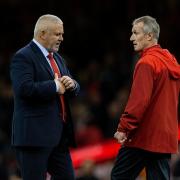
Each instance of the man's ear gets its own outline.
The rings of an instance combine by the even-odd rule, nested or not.
[[[40,33],[40,38],[44,40],[45,40],[46,36],[46,33],[43,29]]]
[[[146,36],[147,40],[150,41],[153,39],[153,34],[151,33],[147,33]]]

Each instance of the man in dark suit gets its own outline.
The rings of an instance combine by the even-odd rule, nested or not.
[[[63,26],[63,22],[57,16],[51,15],[43,15],[38,20],[35,26],[33,40],[23,48],[16,52],[12,59],[10,70],[11,77],[14,94],[14,111],[12,129],[12,144],[16,150],[17,159],[21,172],[23,180],[45,180],[48,171],[54,180],[74,180],[74,175],[72,163],[68,147],[71,145],[75,146],[73,127],[70,110],[68,103],[69,97],[76,96],[80,88],[79,84],[73,79],[63,59],[57,52],[59,49],[60,44],[63,40],[63,35],[64,31]]]

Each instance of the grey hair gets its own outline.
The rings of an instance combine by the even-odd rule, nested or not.
[[[39,32],[43,31],[44,30],[48,30],[49,24],[50,23],[58,23],[63,24],[62,20],[58,17],[54,15],[48,14],[40,16],[35,25],[34,32],[34,37],[38,36]]]
[[[143,22],[144,24],[144,28],[143,26],[144,33],[152,33],[154,37],[154,38],[158,40],[159,39],[160,27],[155,18],[154,18],[150,16],[143,16],[139,18],[138,18],[133,21],[132,25],[134,25],[140,22]]]

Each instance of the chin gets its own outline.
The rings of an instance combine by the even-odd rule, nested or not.
[[[138,47],[136,46],[134,46],[134,51],[138,51]]]
[[[54,48],[53,51],[54,52],[58,52],[59,49],[58,48]]]
[[[136,48],[134,48],[134,51],[138,52],[139,50]]]
[[[134,48],[134,51],[139,52],[143,50],[140,48]]]

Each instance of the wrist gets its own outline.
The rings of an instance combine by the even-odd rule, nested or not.
[[[55,79],[54,81],[56,85],[56,92],[59,92],[60,86],[60,85],[59,81]]]

